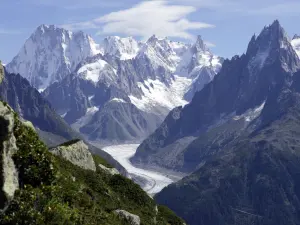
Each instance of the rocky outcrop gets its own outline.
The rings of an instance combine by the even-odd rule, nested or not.
[[[13,110],[26,120],[32,122],[35,128],[37,128],[45,132],[57,135],[62,137],[68,140],[77,139],[81,136],[76,132],[56,113],[54,109],[46,99],[42,97],[40,93],[36,89],[32,87],[26,79],[22,77],[18,74],[12,74],[7,72],[4,67],[5,75],[3,78],[2,83],[0,83],[0,100],[6,102],[11,106]],[[59,142],[52,146],[56,146],[64,142]]]
[[[71,32],[61,28],[51,25],[40,25],[35,31],[26,41],[24,45],[19,52],[7,66],[8,71],[13,73],[20,74],[30,82],[30,84],[38,89],[44,89],[54,82],[59,81],[72,72],[76,68],[77,64],[89,56],[92,56],[99,53],[97,49],[97,44],[95,44],[91,37],[80,31],[78,32]]]
[[[50,150],[50,152],[65,159],[69,161],[73,164],[78,166],[84,169],[89,170],[96,171],[96,166],[92,155],[88,147],[83,141],[79,140],[75,141],[74,141],[63,144]]]
[[[124,210],[115,210],[114,212],[122,219],[126,220],[130,225],[140,225],[140,217],[136,215],[130,213]]]
[[[1,168],[0,183],[1,187],[0,194],[0,208],[2,209],[6,206],[7,202],[13,198],[15,192],[19,187],[18,177],[18,173],[12,157],[14,153],[18,150],[16,144],[16,139],[13,132],[15,119],[14,118],[14,114],[11,108],[4,104],[5,103],[0,102],[0,160],[1,160],[0,164]]]
[[[21,118],[20,119],[23,125],[34,130],[35,130],[35,128],[33,124],[29,121],[25,120]]]
[[[1,59],[0,62],[0,84],[1,84],[4,77],[4,68],[1,62]]]
[[[119,175],[120,174],[118,170],[115,168],[110,168],[103,166],[105,165],[100,164],[98,165],[100,169],[107,173],[111,175]]]

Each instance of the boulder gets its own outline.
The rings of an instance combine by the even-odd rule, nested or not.
[[[0,176],[0,183],[1,187],[0,194],[0,209],[3,209],[7,204],[14,196],[15,191],[19,188],[18,173],[12,157],[17,150],[18,150],[16,144],[16,139],[13,132],[15,120],[14,113],[11,108],[0,101],[0,161],[0,166],[2,172]]]
[[[118,170],[114,168],[108,168],[101,164],[98,165],[100,169],[101,169],[105,172],[111,175],[119,175],[120,174]]]
[[[140,217],[136,215],[130,213],[124,210],[115,210],[114,213],[119,216],[119,218],[126,220],[130,225],[140,225]]]
[[[92,155],[88,147],[83,141],[79,140],[75,141],[66,143],[54,148],[50,149],[50,152],[69,161],[73,164],[78,166],[84,169],[89,170],[96,171],[96,166]]]

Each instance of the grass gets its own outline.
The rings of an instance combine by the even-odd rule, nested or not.
[[[16,121],[14,129],[14,133],[17,140],[18,151],[13,157],[19,172],[20,188],[15,194],[14,198],[10,203],[6,211],[0,213],[0,224],[7,225],[22,224],[27,225],[80,225],[123,225],[128,223],[115,215],[114,210],[120,209],[125,210],[140,217],[142,225],[148,225],[155,224],[155,217],[158,224],[182,224],[180,219],[173,213],[165,207],[159,207],[159,213],[155,212],[156,204],[136,183],[120,175],[110,175],[98,168],[96,172],[85,170],[57,156],[52,155],[40,140],[34,130],[29,127],[24,126],[15,114]],[[97,165],[101,164],[107,167],[112,167],[105,160],[98,156],[93,156]],[[75,140],[64,144],[66,146],[79,141]]]

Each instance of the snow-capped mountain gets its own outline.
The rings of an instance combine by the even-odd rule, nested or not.
[[[222,58],[215,55],[211,52],[205,44],[200,35],[199,37],[198,35],[196,43],[189,48],[183,55],[175,73],[184,76],[186,76],[192,80],[192,83],[188,89],[187,93],[184,96],[186,100],[191,101],[193,97],[196,92],[202,90],[204,86],[213,80],[215,75],[219,72],[222,66],[223,60]]]
[[[166,38],[159,38],[154,35],[147,42],[143,43],[134,44],[134,48],[128,44],[126,49],[123,44],[116,45],[121,39],[117,37],[115,38],[111,37],[107,38],[105,42],[109,40],[114,43],[111,52],[117,52],[116,55],[109,54],[99,55],[89,58],[79,66],[76,73],[84,79],[90,80],[95,83],[102,82],[108,85],[113,85],[122,90],[129,96],[134,105],[141,110],[165,116],[170,110],[177,106],[187,104],[195,92],[201,90],[206,84],[212,80],[221,67],[222,59],[212,54],[199,35],[195,44],[191,45],[172,41]],[[120,56],[123,48],[131,52],[139,46],[138,54],[130,60],[123,60]],[[129,43],[127,40],[122,42]]]
[[[16,57],[6,67],[9,72],[18,73],[29,80],[31,84],[38,89],[44,89],[54,82],[62,80],[67,75],[74,71],[78,64],[87,57],[100,53],[99,47],[90,36],[87,35],[82,32],[73,32],[51,25],[49,26],[41,24],[25,43],[24,45]]]
[[[180,75],[188,75],[188,76],[193,78],[198,76],[202,68],[207,67],[211,68],[216,74],[220,69],[222,65],[222,60],[217,56],[212,53],[205,44],[200,35],[199,37],[198,35],[196,43],[189,48],[183,55],[181,60],[180,63],[177,68],[176,73]]]
[[[300,57],[300,36],[298,35],[294,35],[293,40],[292,38],[291,43],[298,56]]]
[[[220,71],[215,79],[194,95],[192,101],[184,107],[179,107],[172,110],[158,129],[139,146],[137,153],[132,162],[164,167],[171,169],[191,172],[205,163],[205,158],[215,154],[237,138],[246,129],[251,132],[255,129],[264,128],[274,121],[281,117],[282,113],[288,110],[285,105],[291,104],[292,100],[284,97],[293,92],[295,87],[299,91],[299,76],[294,75],[300,68],[300,61],[286,33],[276,20],[273,24],[264,28],[258,36],[253,36],[248,46],[246,53],[240,56],[235,56],[230,60],[225,60]]]
[[[212,80],[221,67],[222,59],[211,53],[199,36],[195,44],[188,44],[172,41],[166,38],[159,38],[153,35],[147,42],[135,42],[131,39],[121,39],[117,37],[108,37],[101,45],[102,53],[83,60],[77,67],[71,79],[67,77],[61,82],[51,85],[44,93],[45,97],[49,100],[72,126],[88,137],[93,140],[99,139],[103,141],[123,141],[136,139],[141,140],[154,131],[164,118],[173,108],[187,104],[195,92],[202,89],[206,84]],[[107,53],[102,49],[110,49]]]
[[[64,118],[68,122],[86,135],[95,138],[113,138],[125,140],[137,136],[141,139],[151,133],[167,114],[175,107],[187,104],[191,99],[195,92],[201,90],[207,83],[211,81],[220,69],[222,62],[222,58],[215,56],[206,46],[200,36],[194,44],[188,44],[169,40],[168,38],[159,38],[154,35],[145,42],[140,42],[131,37],[125,38],[111,36],[104,39],[100,44],[96,44],[91,37],[81,32],[74,33],[54,26],[41,25],[26,42],[20,52],[7,67],[9,71],[19,73],[30,81],[32,85],[41,90],[46,89],[44,95]],[[118,133],[108,131],[107,123],[123,131]],[[124,114],[117,116],[111,116],[110,113],[117,113],[117,111]],[[129,116],[135,113],[135,117]]]
[[[102,54],[104,55],[106,54],[118,57],[122,60],[126,60],[130,59],[135,58],[138,52],[140,47],[140,43],[135,40],[134,38],[130,37],[125,38],[121,38],[117,36],[109,36],[104,39],[104,40],[100,45]]]

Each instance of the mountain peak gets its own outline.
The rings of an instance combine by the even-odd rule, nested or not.
[[[276,27],[281,27],[281,25],[278,19],[274,20],[272,24],[269,26]]]
[[[292,39],[292,40],[299,39],[300,39],[300,35],[296,34],[295,34]]]
[[[273,50],[275,50],[282,49],[286,49],[290,51],[292,48],[290,43],[290,39],[283,28],[280,24],[278,20],[276,20],[270,25],[265,27],[257,37],[254,35],[251,40],[248,47],[247,53],[248,57],[250,55],[256,55],[259,51],[260,53],[265,52],[269,52]]]
[[[264,38],[265,37],[269,38],[272,41],[280,41],[284,39],[290,40],[289,39],[284,29],[280,24],[278,20],[276,20],[270,25],[265,27],[262,31],[258,37]]]
[[[283,69],[287,71],[296,71],[300,66],[300,62],[298,57],[293,47],[290,39],[283,28],[277,19],[271,25],[265,26],[261,33],[257,37],[253,36],[248,46],[246,55],[248,56],[249,60],[249,67],[248,67],[252,74],[256,73],[262,69],[266,65],[270,65],[276,62],[280,62]]]
[[[134,58],[137,54],[139,50],[139,43],[132,37],[127,37],[123,38],[116,36],[109,36],[104,39],[104,40],[102,44],[103,49],[103,53],[106,54],[115,56],[121,59],[122,60],[126,60]]]
[[[39,30],[40,28],[40,30],[44,29],[48,29],[49,27],[50,26],[46,24],[42,24],[36,28]]]
[[[152,35],[148,40],[147,43],[155,43],[159,40],[158,39],[156,35]]]
[[[158,36],[154,34],[155,35],[153,35],[148,39],[146,43],[150,44],[154,44],[160,41],[168,41],[168,38],[166,37],[158,37]]]
[[[81,61],[88,57],[99,53],[98,45],[93,40],[91,37],[81,31],[79,32],[72,32],[54,25],[49,25],[41,24],[27,40],[17,55],[7,66],[8,72],[19,74],[28,79],[31,84],[38,89],[44,89],[54,82],[60,80],[72,72]]]
[[[60,28],[55,25],[40,24],[42,25],[38,26],[36,30],[38,31],[42,31],[44,32],[50,30],[48,31],[55,30],[59,30],[57,29],[61,30],[65,30],[64,28]]]
[[[194,46],[197,50],[198,51],[207,51],[208,49],[206,45],[203,40],[201,35],[198,35],[197,38],[196,42]]]

